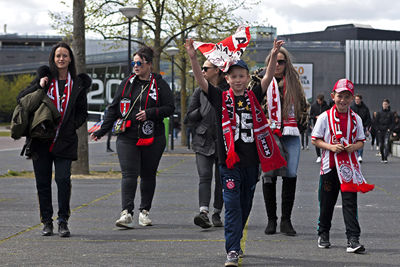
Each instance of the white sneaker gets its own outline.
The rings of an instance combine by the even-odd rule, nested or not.
[[[317,157],[316,162],[316,163],[320,163],[321,161],[321,157]]]
[[[133,218],[131,214],[126,210],[123,210],[119,219],[117,220],[116,221],[116,225],[117,227],[130,228],[134,228],[133,225]]]
[[[358,159],[359,163],[362,163],[362,157],[360,156],[358,156]]]
[[[152,222],[150,218],[149,217],[149,212],[146,210],[142,210],[139,215],[139,225],[144,226],[151,226],[152,224]]]

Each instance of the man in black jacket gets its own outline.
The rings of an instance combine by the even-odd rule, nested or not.
[[[369,109],[364,103],[362,100],[362,96],[360,94],[356,94],[355,97],[354,101],[351,106],[351,109],[361,117],[363,124],[363,125],[365,136],[369,136],[369,134],[368,130],[371,124],[371,118],[370,114]],[[363,149],[362,147],[358,152],[358,160],[361,164],[362,163]]]
[[[387,163],[388,161],[387,159],[389,151],[389,139],[390,133],[393,128],[394,124],[394,114],[390,109],[390,102],[388,99],[384,99],[382,105],[382,109],[381,111],[377,113],[376,122],[377,131],[379,143],[382,162],[383,163]]]
[[[319,94],[318,96],[317,94],[317,98],[315,103],[311,105],[310,114],[310,119],[312,122],[312,127],[314,126],[316,122],[319,115],[330,108],[324,99],[324,95],[323,94]],[[318,164],[321,160],[321,152],[319,147],[315,146],[317,157],[316,161]]]

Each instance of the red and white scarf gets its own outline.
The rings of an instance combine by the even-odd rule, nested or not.
[[[194,48],[199,50],[211,63],[220,68],[223,72],[227,72],[230,66],[237,62],[241,56],[244,52],[249,43],[251,38],[250,31],[250,27],[240,26],[234,34],[216,44],[212,43],[206,43],[195,41],[193,44]]]
[[[278,84],[274,76],[267,90],[267,97],[268,113],[272,129],[273,127],[273,133],[281,137],[282,135],[301,136],[297,124],[297,122],[294,110],[294,104],[292,104],[287,117],[283,122],[283,133],[282,130],[282,107],[280,99],[280,94]],[[283,76],[283,96],[286,92],[286,80]]]
[[[334,153],[335,164],[341,185],[341,192],[360,192],[365,193],[374,189],[374,184],[368,184],[362,174],[359,162],[358,161],[355,152],[349,153],[345,151],[338,153]],[[347,133],[345,136],[340,128],[340,120],[338,116],[338,112],[335,104],[328,112],[328,119],[331,135],[330,144],[341,143],[345,146],[352,144],[358,140],[356,140],[357,132],[357,122],[355,113],[349,108],[347,115]]]
[[[65,85],[62,97],[61,95],[60,97],[58,85],[58,80],[54,79],[52,80],[47,93],[48,96],[52,101],[61,115],[61,118],[59,123],[57,127],[56,134],[53,140],[53,142],[50,148],[50,153],[52,150],[55,142],[58,136],[59,132],[59,130],[63,121],[64,116],[67,110],[70,98],[73,85],[73,81],[69,72],[68,73]]]
[[[257,100],[256,97],[252,91],[246,90],[244,95],[248,106],[250,106],[252,114],[254,137],[262,170],[266,172],[271,170],[278,169],[287,164],[285,160],[281,155],[278,146],[275,141],[268,123],[260,105]],[[229,169],[233,169],[235,164],[241,160],[235,151],[234,142],[235,131],[240,129],[236,129],[235,103],[234,94],[231,87],[228,91],[224,91],[222,95],[222,129],[227,153],[226,164]]]

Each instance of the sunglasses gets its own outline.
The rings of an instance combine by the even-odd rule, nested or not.
[[[208,70],[209,69],[216,68],[214,67],[203,66],[201,69],[203,70],[201,71],[207,72]]]
[[[280,65],[284,65],[286,62],[286,60],[277,60],[277,63]]]
[[[134,62],[136,61],[132,61],[131,64],[132,67],[138,66],[139,67],[143,65],[144,63],[145,62],[138,61]]]

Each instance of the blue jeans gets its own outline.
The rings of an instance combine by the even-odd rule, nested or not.
[[[225,223],[224,227],[226,244],[225,242],[226,253],[233,250],[238,252],[240,249],[240,243],[245,225],[251,211],[254,194],[259,175],[259,166],[245,167],[234,167],[233,169],[229,169],[224,165],[220,165],[221,180],[223,191],[223,198],[225,205]]]
[[[283,144],[288,153],[287,166],[287,172],[286,177],[297,177],[297,171],[299,162],[300,154],[300,137],[298,136],[282,136],[281,141]]]

